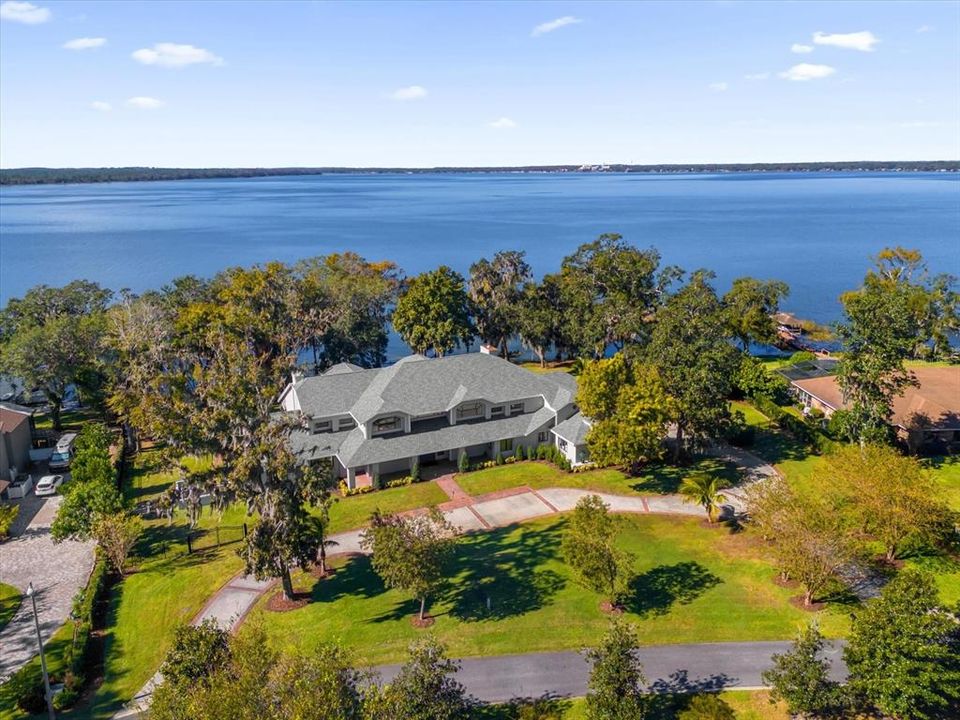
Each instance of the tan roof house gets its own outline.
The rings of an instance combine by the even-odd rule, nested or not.
[[[897,430],[898,435],[912,451],[931,445],[944,446],[948,449],[954,449],[960,446],[960,366],[929,366],[910,369],[919,384],[907,387],[894,401],[891,423]],[[821,409],[828,417],[838,409],[848,406],[834,375],[791,380],[792,391],[805,407]]]
[[[3,402],[0,406],[0,480],[11,480],[11,468],[15,468],[22,473],[30,464],[30,452],[32,440],[32,410]]]

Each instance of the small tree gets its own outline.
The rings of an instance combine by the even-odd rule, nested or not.
[[[578,573],[585,585],[596,592],[605,595],[613,606],[617,605],[626,590],[633,558],[628,554],[614,547],[613,542],[616,529],[616,521],[609,513],[607,507],[597,495],[589,495],[580,499],[568,521],[562,542],[562,550],[565,561]]]
[[[804,586],[804,605],[808,607],[838,578],[840,572],[856,555],[858,550],[841,513],[821,495],[795,493],[784,481],[767,480],[748,489],[747,504],[750,520],[770,543],[782,578],[795,580]]]
[[[640,720],[646,716],[648,704],[641,687],[646,684],[642,666],[636,656],[638,645],[636,634],[631,626],[619,619],[614,619],[598,647],[583,651],[587,659],[592,664],[586,700],[586,713],[588,720]]]
[[[225,663],[229,656],[229,633],[218,625],[215,620],[207,619],[199,625],[179,625],[174,632],[173,643],[160,669],[165,682],[183,686],[205,681],[214,671]]]
[[[722,503],[726,502],[726,497],[719,492],[726,485],[721,478],[698,472],[685,478],[680,486],[679,491],[685,502],[696,503],[705,509],[709,523],[716,522],[717,513]]]
[[[863,609],[855,613],[844,656],[849,672],[849,686],[855,697],[862,699],[881,714],[904,720],[921,720],[955,717],[960,704],[960,614],[939,604],[937,585],[929,575],[908,569],[902,572],[884,588],[879,597],[869,601]]]
[[[465,449],[461,449],[458,455],[458,472],[464,473],[468,472],[470,467],[469,458]]]
[[[55,542],[60,542],[66,539],[86,539],[90,537],[94,524],[99,517],[112,515],[123,510],[123,499],[111,481],[94,480],[83,482],[73,480],[62,487],[63,498],[51,527],[51,534]]]
[[[336,500],[333,496],[328,494],[321,499],[314,507],[315,529],[318,535],[318,562],[320,575],[324,577],[327,573],[326,554],[327,547],[334,546],[338,543],[327,538],[330,520],[329,513],[330,508]]]
[[[365,704],[365,720],[459,720],[470,717],[475,703],[466,693],[464,687],[453,678],[459,665],[445,656],[445,649],[435,638],[429,637],[415,642],[410,646],[408,658],[393,681],[380,690],[372,689]]]
[[[813,476],[823,490],[836,495],[840,505],[848,510],[855,525],[882,543],[887,561],[895,560],[906,545],[934,541],[941,520],[949,511],[939,496],[937,485],[916,459],[902,455],[898,450],[887,446],[868,445],[863,447],[842,447],[827,457],[825,462]]]
[[[772,656],[773,668],[762,673],[763,682],[772,688],[770,698],[771,704],[783,699],[791,713],[819,717],[832,717],[838,714],[842,705],[842,693],[840,685],[829,678],[830,662],[823,657],[824,639],[815,621],[802,630],[788,652]]]
[[[453,551],[456,540],[455,529],[435,507],[429,514],[406,517],[395,515],[383,515],[377,510],[371,515],[371,525],[363,534],[361,543],[364,548],[371,551],[373,567],[388,587],[404,590],[420,601],[419,620],[424,621],[427,598],[439,588],[445,580],[444,575],[445,564]]]
[[[108,560],[118,574],[122,575],[125,560],[143,529],[142,520],[137,516],[119,513],[108,515],[101,515],[93,522],[91,533],[107,556]]]

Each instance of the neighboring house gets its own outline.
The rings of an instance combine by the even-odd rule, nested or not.
[[[11,480],[11,469],[16,468],[18,472],[23,472],[30,466],[30,451],[32,443],[33,420],[32,409],[4,402],[0,406],[0,480]]]
[[[905,388],[892,402],[893,413],[890,422],[896,428],[898,436],[912,452],[924,449],[939,451],[953,451],[960,447],[960,366],[927,366],[910,369],[919,384]],[[818,408],[828,417],[837,410],[848,406],[834,375],[793,379],[788,376],[794,396],[807,408]]]
[[[435,358],[412,355],[381,369],[366,369],[344,362],[315,377],[295,377],[279,397],[283,410],[304,416],[309,430],[295,430],[290,439],[294,450],[306,462],[332,457],[334,472],[352,488],[386,474],[408,472],[416,459],[422,465],[457,461],[462,450],[473,460],[512,455],[519,446],[530,448],[551,441],[550,429],[561,425],[578,412],[574,402],[577,387],[575,378],[565,372],[536,374],[492,354],[472,353]]]

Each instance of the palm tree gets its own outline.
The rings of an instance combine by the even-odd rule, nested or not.
[[[726,497],[719,492],[725,485],[720,478],[703,473],[696,473],[684,479],[679,489],[684,501],[698,504],[705,509],[709,522],[713,523],[721,503],[726,502]]]

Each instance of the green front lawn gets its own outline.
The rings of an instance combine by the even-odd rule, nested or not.
[[[795,487],[802,490],[808,485],[807,481],[813,471],[822,460],[822,456],[811,453],[804,444],[783,432],[772,423],[769,419],[750,404],[742,401],[732,401],[730,410],[742,412],[748,425],[754,428],[755,436],[753,444],[743,449],[771,463]]]
[[[367,525],[371,513],[376,509],[386,513],[395,513],[418,508],[435,506],[450,499],[432,480],[419,483],[362,494],[338,498],[330,510],[330,533],[337,533]]]
[[[22,599],[20,591],[16,588],[8,584],[0,583],[0,630],[2,630],[16,613],[21,603]]]
[[[102,412],[90,407],[83,407],[75,410],[66,410],[61,412],[61,423],[64,431],[79,431],[85,423],[92,421],[97,421],[102,422],[104,419]],[[35,415],[35,426],[38,430],[43,429],[49,430],[53,428],[52,418],[49,413],[44,412]]]
[[[624,516],[619,545],[634,555],[636,576],[626,618],[637,623],[642,644],[789,639],[812,616],[793,607],[787,600],[798,591],[780,588],[772,582],[775,572],[764,547],[748,533],[732,534],[726,529],[705,529],[697,519],[669,516]],[[454,572],[449,590],[431,602],[430,611],[438,619],[432,630],[456,657],[572,649],[595,643],[607,627],[608,617],[598,607],[601,597],[579,585],[558,554],[564,519],[555,517],[463,537],[451,566]],[[319,581],[302,573],[296,580],[299,587],[312,593],[313,602],[301,609],[283,613],[269,612],[264,598],[253,612],[279,647],[299,644],[308,647],[320,640],[333,640],[350,649],[360,665],[399,661],[408,643],[420,633],[409,624],[417,604],[401,592],[386,589],[372,568],[368,557],[340,559],[334,577]],[[839,606],[823,613],[822,628],[832,637],[846,631],[848,607]]]
[[[737,483],[739,476],[735,467],[716,458],[702,457],[685,466],[655,465],[644,469],[638,476],[632,477],[616,469],[608,468],[576,473],[565,472],[548,463],[540,461],[524,461],[457,475],[455,480],[468,493],[475,496],[521,486],[527,486],[535,490],[552,487],[576,488],[623,495],[675,493],[685,477],[694,473],[717,474],[730,484]]]
[[[784,703],[770,703],[769,691],[741,691],[725,691],[717,694],[734,712],[737,720],[789,720],[789,714]],[[673,696],[658,695],[653,698],[653,705],[648,716],[653,720],[674,720],[695,695]],[[587,720],[585,698],[558,699],[552,700],[557,711],[556,720]],[[506,720],[513,717],[497,706],[488,709],[487,713],[483,716],[485,720]]]

